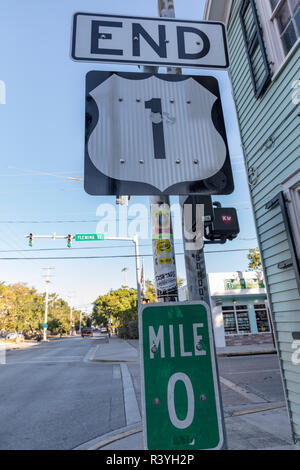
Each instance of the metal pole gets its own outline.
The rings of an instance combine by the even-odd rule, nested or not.
[[[178,291],[174,242],[172,232],[172,224],[170,206],[170,200],[169,196],[161,195],[163,196],[152,196],[150,200],[151,208],[152,240],[155,284],[156,288],[156,294],[158,301],[178,301]],[[155,211],[159,212],[160,208],[165,213],[169,210],[169,230],[168,228],[169,235],[163,234],[162,231],[161,216],[159,221],[158,232],[162,234],[162,239],[169,241],[169,248],[168,257],[173,263],[165,265],[159,263],[159,258],[157,250],[159,238],[152,236],[156,233],[155,226],[155,218],[153,212]],[[158,0],[158,12],[160,17],[170,17],[174,18],[175,14],[173,0]],[[155,73],[158,69],[154,67],[144,67],[144,71]],[[179,73],[180,69],[172,68],[167,68],[167,73]],[[167,277],[172,280],[163,288],[165,282]]]
[[[185,260],[186,273],[189,301],[203,301],[208,305],[210,312],[212,311],[211,306],[209,289],[206,268],[204,252],[204,245],[199,249],[187,249],[191,242],[193,231],[193,227],[191,222],[187,228],[185,223],[184,212],[184,204],[188,196],[180,196],[180,203],[182,211],[182,223]],[[226,432],[224,421],[224,416],[221,395],[221,390],[219,377],[218,364],[216,359],[216,366],[218,381],[218,385],[220,400],[224,441],[223,449],[227,449]],[[190,199],[195,210],[194,213],[197,214],[196,206],[197,204],[197,200],[195,196]],[[212,314],[210,314],[210,320],[213,333],[214,331]],[[212,338],[215,352],[215,356],[217,359],[216,352],[214,333]],[[204,212],[199,210],[199,215],[203,217]],[[199,226],[196,219],[196,227]]]
[[[137,288],[138,308],[138,310],[141,306],[141,295],[140,276],[140,272],[139,253],[138,236],[137,234],[133,237],[132,241],[133,240],[135,247],[136,268],[136,272]]]
[[[73,328],[72,325],[72,306],[70,306],[70,335],[72,335]]]
[[[47,327],[45,327],[46,324],[47,326],[48,309],[48,284],[51,282],[48,280],[46,280],[46,291],[45,306],[45,310],[44,325],[44,333],[43,337],[44,341],[47,341]]]
[[[46,325],[47,325],[48,318],[48,298],[49,300],[48,286],[50,282],[50,270],[56,268],[47,267],[49,268],[41,268],[47,270],[46,278],[46,287],[45,306],[44,325]],[[44,326],[43,329],[43,340],[46,341],[47,341],[47,326],[46,327]]]

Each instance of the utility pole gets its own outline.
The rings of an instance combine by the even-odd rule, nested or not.
[[[123,273],[124,271],[124,287],[128,286],[127,285],[127,274],[128,268],[126,267],[125,266],[122,270]]]
[[[206,302],[211,312],[210,297],[206,269],[204,253],[204,243],[199,243],[199,234],[195,233],[194,242],[196,242],[194,251],[186,248],[190,248],[191,237],[193,229],[193,225],[191,222],[189,227],[186,227],[186,219],[184,216],[184,203],[189,196],[180,196],[179,199],[182,212],[182,225],[184,248],[186,273],[189,296],[189,301],[198,300]],[[159,10],[160,16],[170,17],[175,18],[174,0],[158,0]],[[197,196],[192,196],[192,211],[195,215],[196,228],[198,227],[202,227],[202,221],[197,221],[197,216],[202,218],[204,222],[204,211],[202,205],[202,211],[197,211]],[[226,433],[224,421],[222,402],[221,403],[222,422],[224,439],[224,450],[227,446],[226,441]],[[174,73],[181,74],[181,69],[168,67],[168,73]],[[218,380],[219,395],[221,396],[220,383],[219,379],[218,366],[216,361]],[[212,317],[210,319],[213,332],[213,326]],[[213,338],[214,350],[215,348],[215,344],[214,333]],[[198,249],[197,245],[201,245]]]
[[[43,340],[46,341],[47,341],[47,332],[48,312],[48,307],[49,289],[48,287],[50,282],[50,277],[54,277],[50,275],[50,271],[56,268],[52,267],[48,267],[46,268],[42,268],[43,270],[47,270],[47,274],[42,277],[46,277],[46,287],[45,306],[44,324],[43,333]]]
[[[154,269],[154,275],[157,300],[163,302],[178,301],[177,271],[176,270],[175,250],[173,236],[172,223],[170,205],[170,200],[169,196],[163,195],[155,196],[150,197],[151,211],[152,242]],[[158,11],[160,17],[175,17],[173,0],[158,0]],[[159,259],[159,240],[165,240],[168,244],[168,252],[169,264],[160,264]],[[157,73],[157,67],[144,66],[144,72]],[[178,73],[177,68],[167,68],[167,73]],[[164,218],[167,222],[165,226],[163,222]]]
[[[72,321],[72,306],[70,306],[70,335],[72,335],[73,326],[71,325],[73,324]]]

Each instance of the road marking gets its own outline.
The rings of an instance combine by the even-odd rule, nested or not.
[[[275,372],[280,373],[280,371],[277,367],[277,369],[273,369],[255,370],[248,370],[236,372],[226,372],[227,375],[236,375],[243,374],[256,373],[254,374],[260,373],[264,373]]]
[[[120,379],[121,377],[121,373],[120,366],[113,366],[113,379]]]
[[[245,410],[234,412],[233,413],[234,416],[239,416],[254,413],[266,411],[281,408],[286,408],[286,403],[281,403],[283,404],[267,406],[267,407],[258,408],[250,410]]]
[[[260,403],[267,400],[265,400],[257,395],[254,394],[240,387],[227,379],[223,378],[225,377],[220,377],[220,380],[223,384],[231,389],[237,393],[245,397],[250,401],[254,403]]]
[[[126,425],[130,425],[141,421],[141,418],[139,409],[132,380],[128,367],[126,363],[120,363],[121,372],[122,376],[123,387],[124,401],[125,409]]]
[[[100,346],[101,345],[97,345],[90,348],[84,357],[83,361],[86,362],[92,361],[96,353],[96,352]]]

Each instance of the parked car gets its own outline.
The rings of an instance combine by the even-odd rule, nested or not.
[[[82,337],[87,336],[93,337],[93,332],[92,328],[88,327],[85,327],[81,329],[81,335]]]
[[[107,333],[107,327],[101,327],[100,332],[103,333]]]
[[[25,338],[24,337],[22,333],[13,332],[11,332],[7,334],[5,338],[6,340],[19,338],[21,339]]]

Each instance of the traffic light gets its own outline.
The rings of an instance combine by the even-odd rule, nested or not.
[[[68,240],[67,245],[68,248],[71,248],[72,244],[72,235],[70,234],[68,234],[67,239]]]
[[[146,298],[143,298],[142,300],[142,304],[146,304],[150,303],[150,299]]]
[[[32,247],[33,245],[33,235],[31,232],[29,235],[29,246]]]

